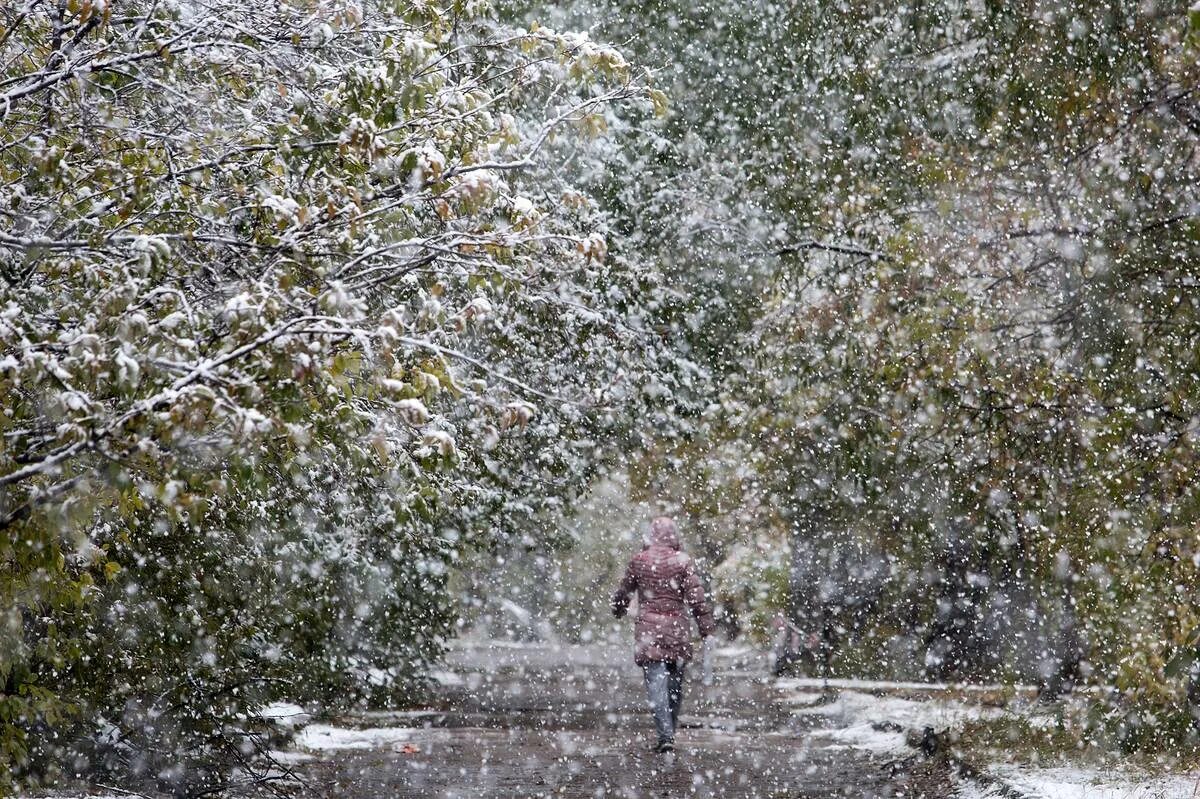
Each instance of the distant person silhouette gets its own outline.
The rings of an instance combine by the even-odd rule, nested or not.
[[[684,670],[693,653],[691,625],[687,615],[688,609],[696,619],[701,638],[707,638],[715,630],[715,622],[690,557],[680,551],[680,542],[673,519],[665,516],[654,519],[644,540],[646,545],[629,563],[624,576],[612,599],[613,616],[623,618],[635,590],[638,598],[638,610],[635,625],[635,662],[643,669],[648,697],[658,737],[656,752],[672,752],[682,698]]]

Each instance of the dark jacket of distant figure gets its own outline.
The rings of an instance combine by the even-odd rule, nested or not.
[[[680,550],[680,543],[673,520],[662,516],[652,523],[647,546],[631,559],[624,576],[612,599],[613,614],[619,618],[624,616],[633,593],[638,595],[638,611],[635,626],[635,662],[640,665],[656,662],[689,661],[693,652],[691,626],[687,613],[689,609],[697,622],[701,636],[709,636],[716,629],[713,616],[690,558]]]

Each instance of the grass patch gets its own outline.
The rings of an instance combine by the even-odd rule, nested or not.
[[[1110,709],[1094,704],[1057,704],[1030,707],[1024,712],[1014,712],[991,718],[969,720],[950,733],[951,744],[958,755],[966,762],[979,764],[996,763],[1043,767],[1060,766],[1103,768],[1120,767],[1141,770],[1151,774],[1200,768],[1200,742],[1193,736],[1175,740],[1173,747],[1131,748],[1120,722]]]

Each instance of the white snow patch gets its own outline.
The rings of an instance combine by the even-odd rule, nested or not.
[[[1008,787],[1032,799],[1182,799],[1200,796],[1200,775],[1178,775],[1159,777],[1138,778],[1131,775],[1114,775],[1111,770],[1104,771],[1071,767],[1051,768],[1026,768],[1005,765],[993,767],[991,771]],[[983,786],[972,784],[959,789],[957,796],[961,799],[997,799],[1003,795],[1003,789],[998,786]]]
[[[920,732],[926,727],[941,729],[958,726],[964,721],[1001,715],[1002,710],[964,704],[960,702],[940,699],[911,700],[888,696],[879,696],[864,692],[842,690],[833,702],[824,702],[825,695],[812,691],[794,691],[787,699],[796,715],[824,715],[831,723],[831,728],[812,731],[812,737],[835,746],[841,746],[880,754],[901,755],[911,751],[906,742],[907,732]]]
[[[296,737],[296,744],[299,748],[313,751],[382,748],[396,743],[409,741],[417,731],[410,728],[381,728],[351,729],[315,724],[304,728]]]
[[[788,704],[794,707],[809,708],[820,705],[824,700],[824,695],[814,693],[812,694],[803,694],[790,696],[787,700]]]
[[[842,691],[835,701],[826,704],[797,707],[793,712],[800,714],[816,714],[828,716],[833,721],[845,727],[884,721],[896,724],[906,729],[921,730],[927,726],[939,729],[953,726],[968,720],[997,717],[1003,714],[1001,709],[967,705],[954,701],[933,699],[927,700],[909,700],[854,691]],[[804,702],[810,695],[802,694],[794,698]]]
[[[277,750],[270,752],[270,757],[275,761],[283,765],[291,765],[311,761],[315,759],[313,755],[305,752],[286,750]]]
[[[532,619],[532,615],[530,611],[507,598],[502,598],[499,603],[502,608],[513,616],[521,623],[527,625],[531,623]]]
[[[429,678],[441,685],[446,686],[460,686],[464,685],[463,677],[455,672],[443,670],[435,670],[428,673]]]
[[[857,724],[849,727],[827,731],[816,731],[811,734],[814,738],[832,741],[848,748],[890,755],[903,755],[910,752],[903,732],[880,730],[869,724]]]
[[[952,690],[965,693],[981,693],[998,692],[1011,690],[1015,693],[1036,693],[1036,686],[997,684],[968,684],[847,679],[800,678],[781,678],[776,681],[777,686],[785,690],[822,689],[826,688],[865,691],[903,690],[908,691],[939,691]]]
[[[273,722],[284,727],[292,728],[304,725],[311,720],[311,715],[302,707],[293,703],[277,702],[268,705],[258,711],[259,718]]]

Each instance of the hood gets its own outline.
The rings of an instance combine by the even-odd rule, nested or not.
[[[676,550],[680,549],[681,545],[674,520],[666,516],[655,518],[652,522],[649,530],[645,537],[646,546],[664,546]]]

